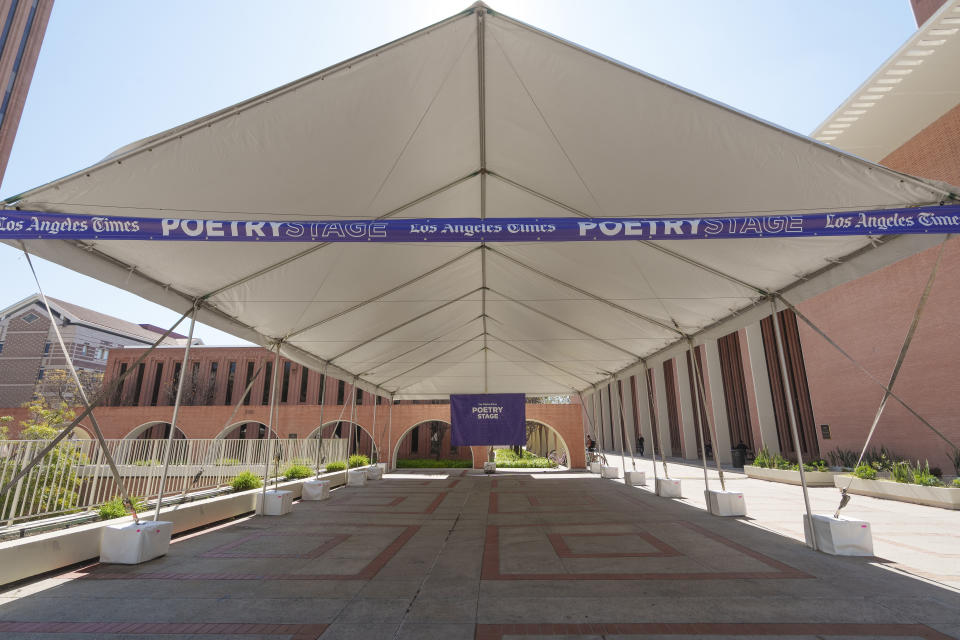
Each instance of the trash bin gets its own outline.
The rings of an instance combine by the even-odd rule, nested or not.
[[[744,449],[735,448],[731,450],[732,466],[736,468],[743,468],[745,464],[746,460],[746,453]]]

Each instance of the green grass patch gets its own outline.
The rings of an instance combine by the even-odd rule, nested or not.
[[[101,520],[106,520],[118,518],[128,515],[128,512],[124,506],[122,497],[117,496],[100,506],[98,512]],[[134,507],[137,512],[142,511],[145,507],[145,503],[142,499],[134,497],[132,499],[134,503]]]
[[[313,475],[312,470],[308,466],[300,464],[291,464],[283,473],[286,480],[291,480],[307,478]]]
[[[326,464],[325,470],[329,473],[343,471],[347,469],[347,463],[344,461],[336,461]]]
[[[370,460],[366,455],[360,454],[354,454],[349,457],[349,466],[352,468],[366,466],[370,464]]]

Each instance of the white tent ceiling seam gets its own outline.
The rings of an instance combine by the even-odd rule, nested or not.
[[[98,165],[9,199],[9,206],[38,211],[134,217],[188,212],[199,219],[300,220],[683,216],[845,211],[931,205],[952,199],[955,189],[895,172],[774,126],[477,5],[447,20],[286,86],[122,149]],[[519,244],[264,244],[164,242],[146,247],[143,241],[26,241],[31,252],[178,310],[202,300],[197,320],[264,346],[279,343],[282,356],[342,379],[354,379],[364,390],[401,399],[436,398],[457,392],[522,391],[537,395],[584,389],[683,351],[687,336],[699,342],[760,319],[760,303],[778,292],[797,302],[935,244],[937,236],[919,236],[712,240]]]

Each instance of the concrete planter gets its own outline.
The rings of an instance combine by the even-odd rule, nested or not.
[[[620,476],[620,468],[613,466],[601,466],[601,477],[609,479],[618,479]]]
[[[22,539],[0,542],[0,585],[20,580],[98,557],[103,529],[111,526],[131,524],[134,519],[127,517],[86,524],[61,530],[51,531]],[[163,520],[172,522],[175,534],[232,518],[255,510],[257,497],[262,491],[262,487],[243,492],[235,493],[161,509],[160,516]],[[307,479],[279,483],[279,488],[292,492],[294,497],[300,497],[301,487]],[[341,471],[323,475],[322,479],[330,482],[332,486],[343,486],[346,480],[346,473]],[[151,520],[153,511],[140,514],[143,520]]]
[[[765,468],[748,465],[744,467],[744,471],[748,477],[758,479],[795,485],[801,485],[800,471]],[[806,471],[805,475],[807,486],[812,487],[834,486],[834,477],[840,475],[841,472],[829,471],[825,472],[815,471]]]
[[[833,481],[838,488],[846,488],[849,484],[849,493],[955,510],[960,509],[960,488],[948,487],[933,487],[883,480],[867,480],[847,475],[838,475]]]
[[[629,486],[646,486],[646,474],[642,471],[627,471],[625,475],[625,483]]]
[[[681,481],[676,479],[661,478],[657,478],[655,482],[655,491],[658,496],[672,498],[682,498],[681,487]]]
[[[829,515],[813,514],[813,530],[816,535],[816,542],[818,550],[833,555],[856,556],[873,556],[872,533],[868,522],[843,518],[834,518]],[[807,543],[811,544],[811,535],[810,522],[806,514],[803,514],[805,538]]]
[[[708,490],[704,492],[708,511],[711,515],[722,516],[746,516],[746,511],[745,500],[742,492]]]

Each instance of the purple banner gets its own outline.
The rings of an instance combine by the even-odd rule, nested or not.
[[[136,240],[161,241],[330,243],[335,242],[543,242],[710,239],[717,238],[780,238],[822,236],[853,236],[934,233],[960,233],[960,205],[938,206],[795,215],[663,218],[659,217],[627,218],[465,218],[277,221],[273,220],[225,220],[125,217],[106,215],[86,215],[14,210],[0,211],[0,241],[48,239],[73,240]]]
[[[451,446],[496,445],[526,445],[525,394],[455,394],[450,396],[452,433],[451,432]]]

